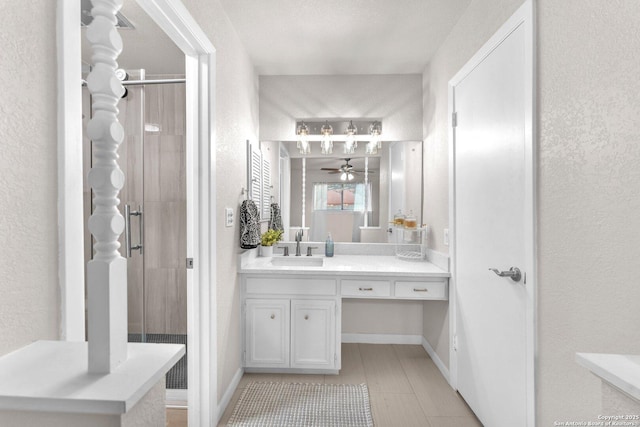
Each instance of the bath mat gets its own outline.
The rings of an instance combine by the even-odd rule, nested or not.
[[[335,426],[364,427],[370,427],[374,425],[371,413],[367,384],[354,385],[346,384],[293,384],[269,382],[250,382],[243,391],[228,423],[228,427],[274,427],[278,426],[331,427]]]

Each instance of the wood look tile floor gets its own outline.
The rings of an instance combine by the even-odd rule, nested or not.
[[[342,344],[342,368],[339,375],[245,374],[217,427],[227,426],[235,405],[247,383],[254,381],[296,382],[317,383],[345,383],[353,384],[366,383],[369,389],[375,427],[483,427],[461,397],[449,385],[428,355],[421,346],[405,345]],[[174,415],[175,423],[170,423],[168,411],[168,427],[186,427],[186,415],[183,421]]]

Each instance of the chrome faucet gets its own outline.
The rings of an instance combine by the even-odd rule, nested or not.
[[[295,256],[301,256],[300,242],[301,242],[303,234],[303,230],[301,228],[296,234],[295,238],[296,244],[296,252]]]

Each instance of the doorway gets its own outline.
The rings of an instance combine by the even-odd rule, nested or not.
[[[206,35],[179,0],[135,0],[172,40],[185,55],[186,125],[186,193],[194,196],[187,199],[187,256],[194,259],[193,268],[187,271],[187,293],[189,354],[188,359],[188,400],[190,425],[207,425],[215,418],[216,386],[216,295],[211,283],[216,271],[215,226],[215,165],[213,132],[215,120],[215,74],[216,58],[215,49]],[[82,220],[82,178],[83,174],[82,143],[82,93],[80,85],[81,31],[77,21],[80,14],[80,0],[59,0],[57,17],[59,80],[58,92],[59,114],[58,163],[60,172],[58,181],[60,253],[59,266],[61,281],[61,322],[62,336],[68,340],[84,340],[85,319],[84,306],[84,280],[79,266],[84,264]]]
[[[125,231],[119,238],[121,256],[127,259],[128,342],[174,343],[187,345],[187,287],[186,254],[187,228],[186,213],[187,195],[186,190],[185,97],[184,76],[147,76],[144,70],[126,70],[127,81],[126,94],[120,101],[118,119],[125,131],[125,136],[118,149],[119,163],[125,175],[125,183],[119,195],[120,201],[119,210],[125,221]],[[187,403],[187,354],[166,375],[168,401]],[[92,115],[90,100],[86,88],[83,94],[83,117],[86,125]],[[85,185],[85,225],[92,212],[90,187]],[[85,263],[92,258],[92,236],[86,232]],[[92,167],[92,155],[90,150],[85,157],[84,171]],[[85,147],[91,147],[92,142],[85,138]]]
[[[533,139],[534,92],[533,3],[528,0],[474,56],[450,82],[451,140],[450,170],[452,243],[452,354],[453,383],[483,424],[498,427],[535,425],[534,380],[535,329],[534,325],[536,276],[535,253],[535,149]]]

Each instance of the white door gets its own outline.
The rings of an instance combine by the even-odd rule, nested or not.
[[[292,351],[291,358],[291,368],[322,369],[333,368],[336,360],[335,337],[335,312],[336,302],[332,300],[291,300],[291,347]]]
[[[289,300],[267,299],[247,299],[245,310],[245,367],[275,367],[284,368],[289,366],[289,327],[290,323],[289,314]]]
[[[454,121],[454,269],[456,294],[455,341],[457,365],[457,388],[484,425],[494,427],[533,426],[533,278],[533,160],[531,139],[532,107],[532,60],[530,16],[521,9],[464,68],[451,82],[454,108],[456,113]],[[522,276],[518,281],[495,274],[490,268],[506,272],[511,267],[520,268]]]

